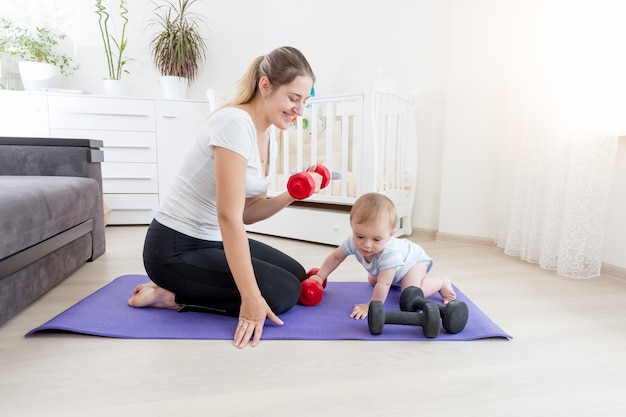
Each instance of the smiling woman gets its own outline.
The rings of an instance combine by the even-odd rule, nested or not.
[[[287,192],[270,199],[266,197],[270,181],[266,171],[276,160],[276,144],[269,140],[269,127],[287,128],[294,115],[302,115],[305,101],[312,87],[315,77],[306,59],[298,49],[283,46],[254,60],[243,79],[236,100],[212,113],[201,129],[169,194],[161,205],[147,233],[144,249],[144,264],[151,283],[138,286],[129,300],[131,306],[173,308],[183,311],[196,310],[239,317],[238,325],[234,330],[235,346],[244,347],[251,341],[253,346],[260,341],[266,319],[283,324],[277,315],[289,310],[296,304],[306,272],[299,262],[280,251],[248,238],[244,224],[266,219],[293,202],[293,198]]]

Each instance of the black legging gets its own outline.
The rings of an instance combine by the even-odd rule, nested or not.
[[[239,316],[241,298],[229,268],[221,241],[207,241],[191,237],[171,229],[153,219],[146,236],[143,255],[146,272],[152,281],[159,286],[172,292],[176,295],[175,301],[184,307],[180,311],[191,310],[204,311],[233,316]],[[260,291],[274,313],[279,314],[289,310],[297,303],[300,291],[300,282],[306,278],[306,271],[295,259],[272,247],[249,238],[252,265]]]

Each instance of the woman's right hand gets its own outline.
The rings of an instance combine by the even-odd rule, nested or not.
[[[313,171],[309,171],[308,173],[313,179],[315,183],[315,188],[314,193],[318,193],[321,189],[321,186],[323,182],[323,177],[318,173]]]
[[[260,341],[262,335],[265,322],[267,318],[279,325],[284,324],[282,320],[273,312],[265,300],[261,295],[249,298],[242,298],[239,317],[239,321],[234,336],[234,343],[237,348],[244,348],[252,339],[252,347],[256,346]]]

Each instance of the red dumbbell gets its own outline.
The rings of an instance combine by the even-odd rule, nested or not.
[[[319,272],[319,268],[312,268],[307,274],[307,278],[301,284],[301,292],[299,298],[299,303],[306,306],[314,306],[318,304],[322,299],[323,291],[327,283],[327,279],[324,279],[323,284],[321,284],[316,280],[310,277],[317,274]]]
[[[322,176],[321,188],[325,188],[330,183],[331,175],[329,170],[323,165],[318,164],[311,167],[304,172],[300,172],[293,175],[288,179],[287,186],[287,190],[292,197],[299,200],[305,199],[311,196],[315,190],[315,182],[313,178],[308,172],[314,172]]]

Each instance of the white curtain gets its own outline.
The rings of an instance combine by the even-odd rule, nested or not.
[[[600,274],[605,211],[607,207],[611,177],[619,136],[626,133],[626,92],[626,32],[624,22],[626,18],[626,3],[618,0],[576,0],[550,1],[518,2],[512,32],[507,95],[508,101],[505,107],[502,174],[496,242],[506,253],[557,271],[560,275],[577,278],[591,278]]]

